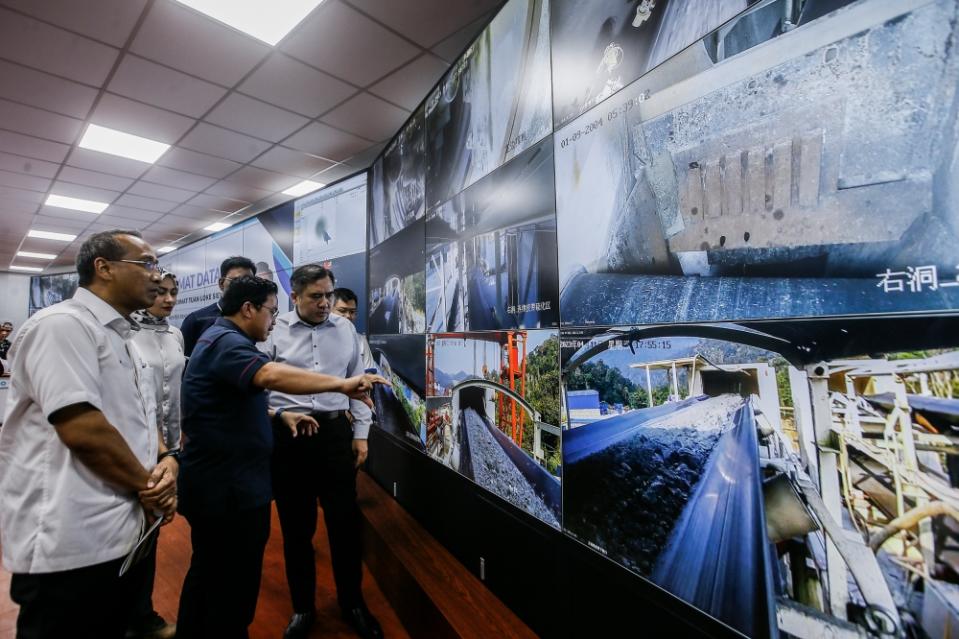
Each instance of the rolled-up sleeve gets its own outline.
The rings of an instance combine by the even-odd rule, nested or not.
[[[59,410],[76,404],[87,403],[101,411],[103,405],[100,389],[100,347],[95,336],[91,333],[74,317],[64,314],[54,314],[40,320],[27,334],[23,335],[19,350],[30,354],[24,365],[34,397],[44,416],[48,419]]]
[[[358,400],[350,399],[350,411],[353,416],[354,439],[367,439],[372,421],[372,411],[366,404]],[[365,366],[360,349],[359,339],[355,330],[351,330],[351,334],[353,339],[354,351],[347,375],[351,377],[365,373]]]

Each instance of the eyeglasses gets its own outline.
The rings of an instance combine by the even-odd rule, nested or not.
[[[260,308],[265,308],[269,310],[272,318],[273,316],[274,318],[278,315],[279,311],[279,307],[272,307],[265,304],[261,304]]]
[[[324,299],[328,301],[332,301],[335,296],[335,292],[329,292],[327,293],[315,293],[305,296],[309,299],[314,302],[318,302]]]
[[[121,259],[116,260],[107,260],[114,262],[121,262],[126,263],[137,264],[141,266],[147,270],[151,272],[160,270],[160,265],[158,261],[152,260],[139,260]]]

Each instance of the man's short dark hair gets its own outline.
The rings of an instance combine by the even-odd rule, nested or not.
[[[303,265],[295,269],[291,276],[291,287],[296,294],[302,294],[303,290],[309,285],[317,281],[328,277],[335,286],[335,278],[332,271],[319,264],[312,263]]]
[[[125,250],[116,237],[125,235],[142,238],[140,231],[115,229],[92,234],[81,246],[76,258],[76,265],[79,286],[86,287],[93,283],[95,275],[94,259],[101,258],[116,261],[124,258]]]
[[[248,302],[252,303],[254,307],[259,308],[266,302],[270,295],[278,294],[278,286],[272,281],[252,276],[245,275],[233,280],[220,301],[221,314],[225,317],[231,316],[239,312],[244,303]]]
[[[232,256],[227,258],[221,263],[220,270],[220,277],[225,278],[230,270],[237,268],[248,269],[255,275],[257,271],[256,266],[253,261],[248,258],[241,256]]]
[[[343,287],[341,288],[335,288],[334,293],[335,301],[350,302],[354,302],[358,304],[358,298],[354,291],[348,288]]]

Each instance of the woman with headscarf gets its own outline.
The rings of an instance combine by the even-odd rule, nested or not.
[[[155,392],[157,425],[162,439],[161,447],[176,457],[180,446],[180,395],[181,381],[185,367],[184,340],[180,330],[169,323],[168,319],[177,303],[178,287],[176,275],[161,269],[161,280],[156,300],[150,308],[136,312],[132,316],[139,326],[133,340],[139,355],[148,365],[152,371]],[[146,560],[153,564],[145,569],[149,576],[143,584],[126,636],[147,639],[163,639],[175,636],[176,626],[168,623],[155,611],[152,602],[152,593],[155,575],[156,551],[155,546]]]

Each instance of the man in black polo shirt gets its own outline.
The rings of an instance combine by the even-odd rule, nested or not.
[[[179,510],[190,522],[193,553],[181,594],[177,637],[245,638],[255,613],[264,549],[270,530],[271,475],[270,464],[273,442],[266,389],[295,394],[338,392],[369,403],[368,393],[373,383],[387,383],[381,376],[361,375],[345,379],[307,371],[271,361],[254,345],[268,337],[278,311],[275,283],[251,276],[235,278],[220,301],[223,315],[202,335],[186,369],[182,389],[182,429],[184,445],[179,478]],[[279,417],[295,436],[313,435],[319,425],[309,416],[286,412]]]
[[[221,300],[192,312],[184,318],[180,328],[184,341],[184,354],[189,357],[201,335],[221,316],[221,310],[222,296],[230,286],[231,282],[243,276],[256,275],[257,271],[256,265],[248,258],[240,256],[234,256],[226,259],[220,264],[220,277],[218,281],[218,285],[221,291]]]

